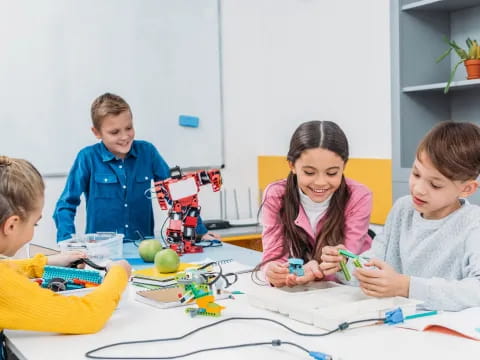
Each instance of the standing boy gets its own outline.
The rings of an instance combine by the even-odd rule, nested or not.
[[[100,142],[82,149],[77,156],[68,176],[65,188],[57,203],[53,216],[57,229],[57,242],[70,238],[75,232],[74,218],[83,192],[85,196],[87,217],[85,233],[114,232],[124,234],[126,239],[139,239],[138,231],[145,236],[154,236],[154,220],[151,199],[145,194],[151,187],[151,181],[159,181],[170,177],[169,167],[152,143],[133,139],[135,134],[130,106],[120,96],[109,93],[105,93],[94,100],[91,107],[92,131]],[[205,239],[219,236],[208,233],[200,218],[196,230]]]

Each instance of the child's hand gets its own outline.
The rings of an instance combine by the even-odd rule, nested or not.
[[[80,259],[85,258],[87,257],[86,253],[85,253],[81,251],[70,251],[66,253],[58,254],[47,256],[47,264],[53,266],[69,267],[72,263]],[[77,266],[81,268],[82,268],[86,265],[82,264]]]
[[[202,236],[201,240],[207,241],[216,240],[221,240],[221,236],[217,233],[213,232],[207,232]]]
[[[326,246],[322,248],[322,251],[320,269],[323,273],[324,276],[331,275],[341,270],[339,265],[341,261],[345,260],[343,256],[338,253],[338,249],[342,249],[347,250],[344,245],[341,244],[336,246]]]
[[[410,277],[396,272],[389,264],[377,259],[372,259],[367,263],[363,265],[366,267],[356,269],[353,275],[357,278],[360,283],[360,287],[366,295],[377,297],[382,297],[401,296],[408,297],[409,293],[409,287]],[[374,266],[378,269],[368,269],[368,267]]]
[[[315,260],[311,260],[303,266],[304,272],[304,276],[297,276],[294,274],[290,274],[287,276],[286,283],[287,286],[292,286],[304,284],[308,283],[317,279],[322,279],[324,276],[321,270],[320,270],[318,262]]]
[[[286,285],[287,276],[289,276],[288,263],[281,263],[274,261],[267,264],[265,274],[267,279],[273,286],[278,287],[282,287]]]
[[[127,272],[127,276],[130,278],[132,270],[132,269],[129,263],[125,260],[116,260],[118,261],[113,261],[109,262],[106,266],[108,272],[112,266],[119,266],[123,267],[126,272]]]

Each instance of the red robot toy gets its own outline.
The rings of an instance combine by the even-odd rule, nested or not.
[[[169,223],[166,233],[166,240],[170,247],[180,255],[184,253],[195,253],[202,252],[204,248],[195,245],[196,239],[196,228],[201,209],[198,203],[198,197],[197,195],[200,190],[200,186],[211,184],[214,192],[220,191],[222,180],[219,169],[204,170],[183,174],[179,166],[170,169],[170,178],[165,180],[154,183],[156,195],[161,209],[167,210],[170,201],[171,205],[168,213]]]

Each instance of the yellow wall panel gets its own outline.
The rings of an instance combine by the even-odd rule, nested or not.
[[[392,206],[392,184],[391,163],[390,159],[353,158],[348,161],[345,171],[345,176],[355,180],[367,186],[373,192],[373,208],[371,216],[371,223],[378,224],[384,224],[388,213]],[[285,156],[258,156],[258,181],[259,187],[262,192],[269,183],[285,178],[288,174],[289,170],[288,164]]]

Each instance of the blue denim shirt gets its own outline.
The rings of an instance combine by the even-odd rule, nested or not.
[[[85,195],[87,216],[85,233],[106,232],[114,232],[124,234],[126,239],[139,239],[137,229],[143,236],[154,236],[154,222],[152,202],[145,194],[151,187],[151,180],[159,181],[170,177],[170,171],[168,166],[157,150],[150,142],[135,140],[130,151],[124,159],[117,159],[101,142],[83,149],[79,153],[69,173],[64,191],[58,201],[53,216],[57,229],[57,242],[70,238],[75,232],[74,218],[82,193]],[[196,232],[203,235],[207,230],[199,217]]]

